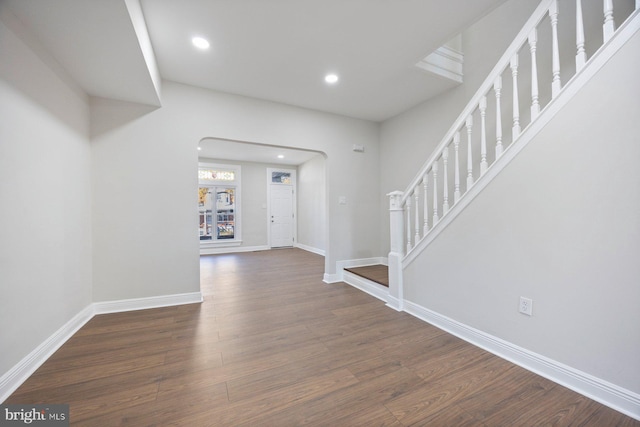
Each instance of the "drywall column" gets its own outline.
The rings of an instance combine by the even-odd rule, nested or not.
[[[390,205],[390,252],[388,256],[389,278],[389,298],[387,302],[388,306],[399,311],[403,311],[403,292],[402,281],[403,233],[404,229],[403,218],[402,198],[404,193],[400,191],[395,191],[388,194]]]

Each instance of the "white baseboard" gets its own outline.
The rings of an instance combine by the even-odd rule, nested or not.
[[[599,402],[635,419],[640,420],[640,395],[576,369],[528,350],[452,319],[411,302],[404,300],[404,311],[420,319],[526,369],[585,396]]]
[[[388,295],[387,298],[387,306],[395,310],[400,312],[404,311],[404,307],[401,301],[397,298],[390,295]]]
[[[25,381],[56,351],[72,336],[94,316],[93,305],[89,305],[71,319],[37,347],[6,373],[0,377],[0,403],[4,402],[21,384]]]
[[[325,250],[313,247],[299,243],[295,243],[294,247],[302,249],[309,252],[317,254],[323,256],[325,256]]]
[[[95,314],[105,314],[147,309],[203,302],[203,298],[201,292],[168,295],[164,295],[151,297],[131,299],[111,301],[99,302],[93,304]]]
[[[384,257],[373,257],[369,258],[337,261],[336,264],[336,273],[330,274],[325,272],[323,280],[326,283],[335,283],[339,282],[344,281],[344,269],[349,268],[373,265],[381,264],[384,265],[388,265],[388,258]]]
[[[13,367],[0,377],[0,404],[4,401],[42,365],[45,361],[95,315],[178,305],[197,303],[204,301],[201,292],[170,295],[124,300],[94,303],[85,308],[71,319]]]
[[[336,261],[336,270],[339,271],[348,268],[358,267],[365,266],[381,264],[384,265],[388,265],[388,261],[386,257],[373,257],[369,258],[358,259],[348,260]]]
[[[200,255],[210,255],[231,253],[250,252],[270,250],[271,249],[269,246],[264,245],[260,246],[234,246],[224,247],[214,248],[216,247],[202,248],[200,250]]]
[[[372,282],[355,274],[351,273],[347,271],[344,271],[343,276],[343,281],[348,284],[383,301],[386,302],[388,301],[389,293],[388,288],[385,287]]]
[[[327,283],[328,284],[337,283],[342,281],[342,272],[341,270],[340,274],[334,273],[336,274],[331,274],[325,273],[323,277],[323,282]]]
[[[374,257],[370,258],[347,260],[336,261],[336,274],[339,278],[338,282],[339,281],[343,281],[343,272],[345,268],[350,268],[381,264],[384,265],[388,265],[388,259],[385,257]]]

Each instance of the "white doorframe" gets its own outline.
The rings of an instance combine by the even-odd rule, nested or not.
[[[268,239],[268,245],[271,249],[272,240],[271,235],[271,191],[272,185],[281,185],[272,181],[273,172],[280,172],[289,173],[291,178],[290,184],[284,184],[287,185],[291,185],[293,189],[292,205],[293,213],[293,221],[292,225],[293,229],[292,232],[294,241],[292,242],[292,246],[295,246],[297,242],[297,183],[296,170],[294,169],[278,168],[267,168],[267,215],[266,215]]]

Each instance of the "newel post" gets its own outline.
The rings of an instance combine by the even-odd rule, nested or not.
[[[388,256],[389,278],[389,297],[387,303],[388,306],[398,311],[403,311],[402,267],[401,263],[403,255],[403,251],[404,243],[403,239],[404,233],[404,210],[402,204],[402,198],[404,193],[400,191],[395,191],[388,194],[390,205],[390,251]]]

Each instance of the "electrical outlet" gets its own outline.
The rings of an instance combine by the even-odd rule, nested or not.
[[[529,316],[532,316],[532,308],[533,302],[530,298],[520,297],[519,308],[519,312],[525,314]]]

